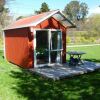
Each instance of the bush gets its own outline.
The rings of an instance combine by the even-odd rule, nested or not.
[[[3,39],[0,39],[0,48],[4,47],[3,46]]]
[[[89,39],[92,43],[95,42],[96,39],[94,37],[90,37],[90,39]]]
[[[71,39],[68,35],[66,39],[67,43],[71,43]]]
[[[68,39],[67,40],[68,44],[69,42],[72,43],[98,43],[98,41],[96,40],[98,40],[96,35],[95,34],[97,33],[92,34],[87,31],[75,31],[71,33],[70,32]]]

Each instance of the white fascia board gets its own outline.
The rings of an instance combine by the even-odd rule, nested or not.
[[[30,27],[30,24],[26,24],[28,25],[23,25],[18,27],[10,28],[6,28],[2,30],[8,30],[12,29],[23,28]]]
[[[67,19],[67,20],[72,26],[75,25],[75,24],[68,19],[60,10],[59,13],[62,17],[63,17]]]
[[[61,10],[57,10],[53,12],[47,16],[40,20],[34,23],[28,24],[20,27],[28,27],[29,26],[30,27],[35,26],[39,24],[45,20],[49,18]]]
[[[61,10],[57,10],[53,12],[47,16],[36,22],[30,23],[32,24],[23,25],[19,27],[14,27],[16,28],[29,27],[35,26],[39,24],[45,20],[49,18]]]
[[[3,51],[4,57],[6,60],[6,54],[5,43],[5,32],[3,30]]]
[[[35,26],[39,24],[45,20],[49,18],[61,10],[57,10],[53,12],[47,16],[40,20],[35,23],[30,24],[31,26]]]
[[[19,28],[23,28],[28,27],[35,26],[39,24],[45,20],[50,18],[52,16],[58,12],[60,12],[60,10],[57,10],[53,12],[47,16],[36,22],[30,23],[32,24],[23,25],[19,27],[9,28],[3,30],[6,30]]]
[[[66,18],[66,17],[60,10],[59,13],[62,17]]]

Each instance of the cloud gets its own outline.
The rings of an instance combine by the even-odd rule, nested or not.
[[[100,14],[100,7],[97,7],[93,9],[90,9],[89,13],[92,14]]]

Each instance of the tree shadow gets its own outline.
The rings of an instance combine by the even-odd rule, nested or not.
[[[46,79],[42,77],[35,74],[31,73],[28,71],[24,69],[20,69],[22,70],[19,72],[12,71],[10,75],[12,77],[17,79],[17,83],[14,83],[17,85],[12,86],[12,90],[13,88],[17,93],[23,97],[28,99],[29,100],[99,100],[100,94],[100,84],[99,86],[100,80],[100,75],[99,71],[98,71],[91,73],[85,75],[77,76],[70,78],[57,81],[49,80],[51,79]]]
[[[92,62],[100,63],[100,59],[84,59],[84,60]]]
[[[13,84],[11,89],[17,92],[18,95],[20,95],[20,100],[22,96],[22,98],[26,98],[28,100],[99,100],[100,98],[100,71],[96,71],[92,73],[87,74],[78,76],[76,76],[69,78],[57,81],[49,80],[51,79],[46,79],[33,73],[31,73],[27,70],[25,69],[21,69],[20,67],[20,71],[14,70],[12,70],[9,74],[11,77],[16,79],[17,81]],[[96,62],[100,62],[100,60],[92,59],[84,59],[86,60]]]

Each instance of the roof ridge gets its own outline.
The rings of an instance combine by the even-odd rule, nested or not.
[[[15,22],[21,20],[27,19],[32,17],[41,15],[47,13],[57,11],[61,11],[58,9],[56,10],[54,10],[46,12],[41,12],[43,13],[33,15],[23,18],[20,19],[15,21]]]
[[[18,20],[14,22],[6,28],[4,30],[12,29],[26,27],[35,26],[39,24],[45,20],[48,19],[54,15],[58,13],[62,15],[63,16],[59,9],[51,11],[48,12],[44,12],[39,14],[34,15],[24,18]],[[70,23],[71,23],[71,22],[70,21]]]
[[[59,11],[59,9],[50,11],[46,12],[43,12],[39,14],[34,15],[23,18],[22,18],[18,20],[13,21],[8,27],[14,25],[12,24],[18,23],[22,21],[24,21],[34,17],[42,15],[48,13],[56,11]]]

